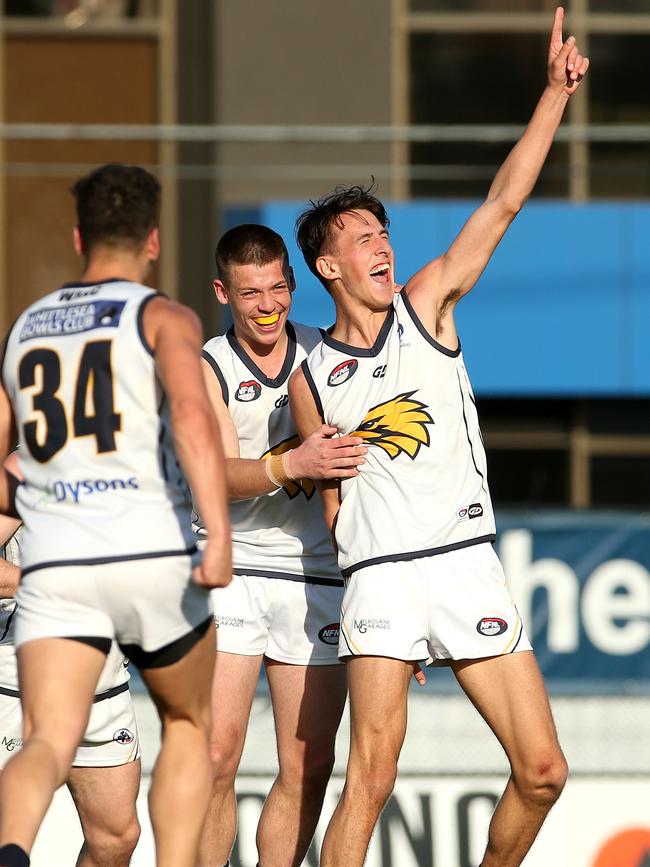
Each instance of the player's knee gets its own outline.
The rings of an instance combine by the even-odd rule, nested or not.
[[[110,829],[86,827],[85,842],[93,863],[103,867],[125,867],[130,863],[131,857],[139,840],[141,831],[137,818],[134,814],[129,822],[119,829]]]
[[[365,766],[356,767],[353,775],[349,766],[346,782],[346,788],[351,789],[355,797],[360,797],[366,799],[368,803],[381,807],[389,798],[394,788],[397,775],[397,763],[387,758],[376,757]]]
[[[525,799],[540,806],[552,806],[559,797],[564,787],[568,774],[568,766],[562,753],[559,749],[548,756],[539,757],[526,768],[518,781],[519,787]]]
[[[282,756],[281,761],[281,774],[285,782],[292,783],[299,786],[306,791],[318,793],[325,789],[333,771],[334,763],[334,752],[333,743],[320,745],[309,745],[303,753],[294,757]]]
[[[229,785],[233,783],[238,769],[240,753],[235,747],[234,743],[229,742],[211,740],[209,746],[209,752],[212,769],[213,779],[215,783],[220,783]]]

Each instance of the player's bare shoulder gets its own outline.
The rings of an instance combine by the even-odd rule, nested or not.
[[[143,315],[143,330],[147,343],[154,351],[161,337],[170,338],[176,337],[181,339],[190,341],[200,349],[203,339],[203,330],[198,315],[188,307],[163,295],[154,295],[146,305]]]

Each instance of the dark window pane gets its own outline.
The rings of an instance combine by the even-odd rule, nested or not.
[[[613,400],[591,401],[586,405],[586,417],[587,425],[591,433],[611,435],[622,434],[639,436],[644,435],[650,435],[650,407],[647,400],[630,400]],[[650,465],[650,457],[647,461]]]
[[[478,410],[482,431],[487,435],[492,431],[555,432],[569,433],[574,415],[574,405],[572,400],[523,399],[487,399],[483,398],[478,401]]]
[[[554,10],[556,5],[555,0],[411,0],[411,10],[415,12],[447,12],[466,11],[489,12],[495,11],[504,12],[533,12]]]
[[[650,199],[650,144],[637,144],[595,143],[590,146],[590,194],[592,198],[613,199]]]
[[[631,35],[627,34],[601,35],[595,34],[590,38],[589,53],[592,64],[589,71],[590,91],[590,119],[592,123],[640,123],[650,121],[650,103],[648,99],[648,66],[647,59],[650,52],[650,34]],[[647,3],[646,11],[650,11]]]
[[[569,461],[568,452],[555,450],[514,450],[488,449],[488,480],[493,501],[496,508],[503,508],[527,506],[569,506]]]
[[[418,33],[411,36],[411,121],[415,124],[526,124],[545,84],[547,37],[536,34],[460,34]],[[513,141],[494,144],[467,142],[419,143],[411,147],[413,170],[412,193],[417,196],[484,196],[496,170],[513,145]],[[557,144],[553,149],[536,190],[536,195],[565,196],[568,190],[567,147]]]
[[[648,0],[589,0],[589,7],[591,12],[600,12],[622,14],[641,14],[649,12],[648,4]]]
[[[650,460],[647,456],[633,457],[615,457],[600,456],[593,457],[591,462],[592,506],[597,507],[648,508],[650,504]]]

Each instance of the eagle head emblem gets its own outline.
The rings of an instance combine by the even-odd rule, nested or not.
[[[380,446],[393,460],[402,452],[406,453],[411,459],[415,459],[421,447],[430,445],[430,435],[427,425],[434,424],[425,404],[413,398],[415,391],[400,394],[370,409],[359,426],[351,435],[361,437],[366,444]]]
[[[308,500],[313,497],[316,487],[312,479],[291,480],[282,488],[291,500],[292,500],[302,492]],[[300,439],[298,435],[295,435],[282,441],[270,449],[260,457],[264,460],[271,456],[280,455],[300,445]]]

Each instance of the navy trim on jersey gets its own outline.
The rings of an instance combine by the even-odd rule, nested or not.
[[[9,614],[5,627],[5,629],[1,637],[0,636],[0,641],[4,641],[8,633],[13,619],[16,612],[16,608],[15,605]]]
[[[54,561],[49,561],[38,563],[22,569],[21,574],[21,578],[31,572],[49,568],[56,568],[68,566],[87,566],[102,565],[115,562],[123,562],[172,557],[189,556],[193,555],[198,550],[196,544],[186,549],[159,552],[149,552],[137,554],[131,554],[120,556],[109,556],[94,558],[74,559]]]
[[[228,406],[229,396],[228,386],[221,370],[215,359],[204,349],[202,352],[202,358],[209,364],[218,380],[221,388],[223,400],[226,406]]]
[[[271,388],[278,388],[284,385],[292,370],[295,359],[297,342],[295,330],[291,322],[286,321],[286,331],[288,338],[287,352],[281,369],[276,377],[270,378],[262,371],[248,355],[237,339],[233,327],[229,328],[226,334],[227,339],[233,351],[252,374],[265,386]]]
[[[461,350],[460,338],[458,341],[458,346],[456,350],[452,350],[444,346],[438,342],[432,337],[424,326],[415,312],[409,298],[408,294],[404,290],[400,293],[400,297],[403,301],[405,308],[417,329],[427,342],[437,350],[446,356],[454,358],[460,354]]]
[[[334,339],[327,331],[323,337],[323,342],[331,348],[345,354],[360,357],[375,357],[381,353],[394,320],[395,312],[393,305],[391,305],[386,312],[386,317],[372,347],[368,348],[362,348],[349,345]]]
[[[154,350],[146,338],[144,330],[144,312],[146,307],[151,300],[158,297],[158,293],[154,292],[151,295],[145,296],[140,305],[137,312],[137,329],[139,337],[145,349],[149,355],[154,356]]]
[[[107,284],[124,282],[122,283],[132,283],[133,281],[118,277],[113,277],[105,280],[85,282],[83,281],[73,281],[64,283],[60,288],[54,291],[60,291],[64,289],[85,288],[96,286],[102,286]]]
[[[233,574],[241,576],[247,576],[273,578],[316,585],[326,586],[343,587],[344,583],[342,579],[330,578],[281,572],[244,568],[233,568]]]
[[[496,539],[496,534],[490,534],[453,543],[438,547],[411,552],[399,553],[372,558],[357,563],[340,571],[344,578],[349,578],[352,573],[366,567],[391,562],[401,562],[433,556],[476,545],[486,543],[493,543]]]
[[[484,474],[479,469],[475,457],[473,444],[470,435],[465,409],[464,396],[460,379],[460,375],[457,369],[457,374],[460,393],[462,406],[462,412],[466,433],[467,440],[469,445],[473,464],[475,469],[481,480],[481,485],[485,493],[489,495]]]
[[[523,623],[520,622],[520,629],[518,638],[511,650],[510,649],[509,653],[514,653],[517,647],[521,640],[523,633]]]
[[[308,366],[307,359],[304,359],[301,364],[301,368],[313,397],[318,411],[324,423],[324,411],[321,399],[314,380]]]
[[[95,695],[93,699],[93,704],[112,698],[129,690],[128,681]],[[0,695],[10,696],[11,697],[20,698],[20,691],[1,686],[0,687]]]

